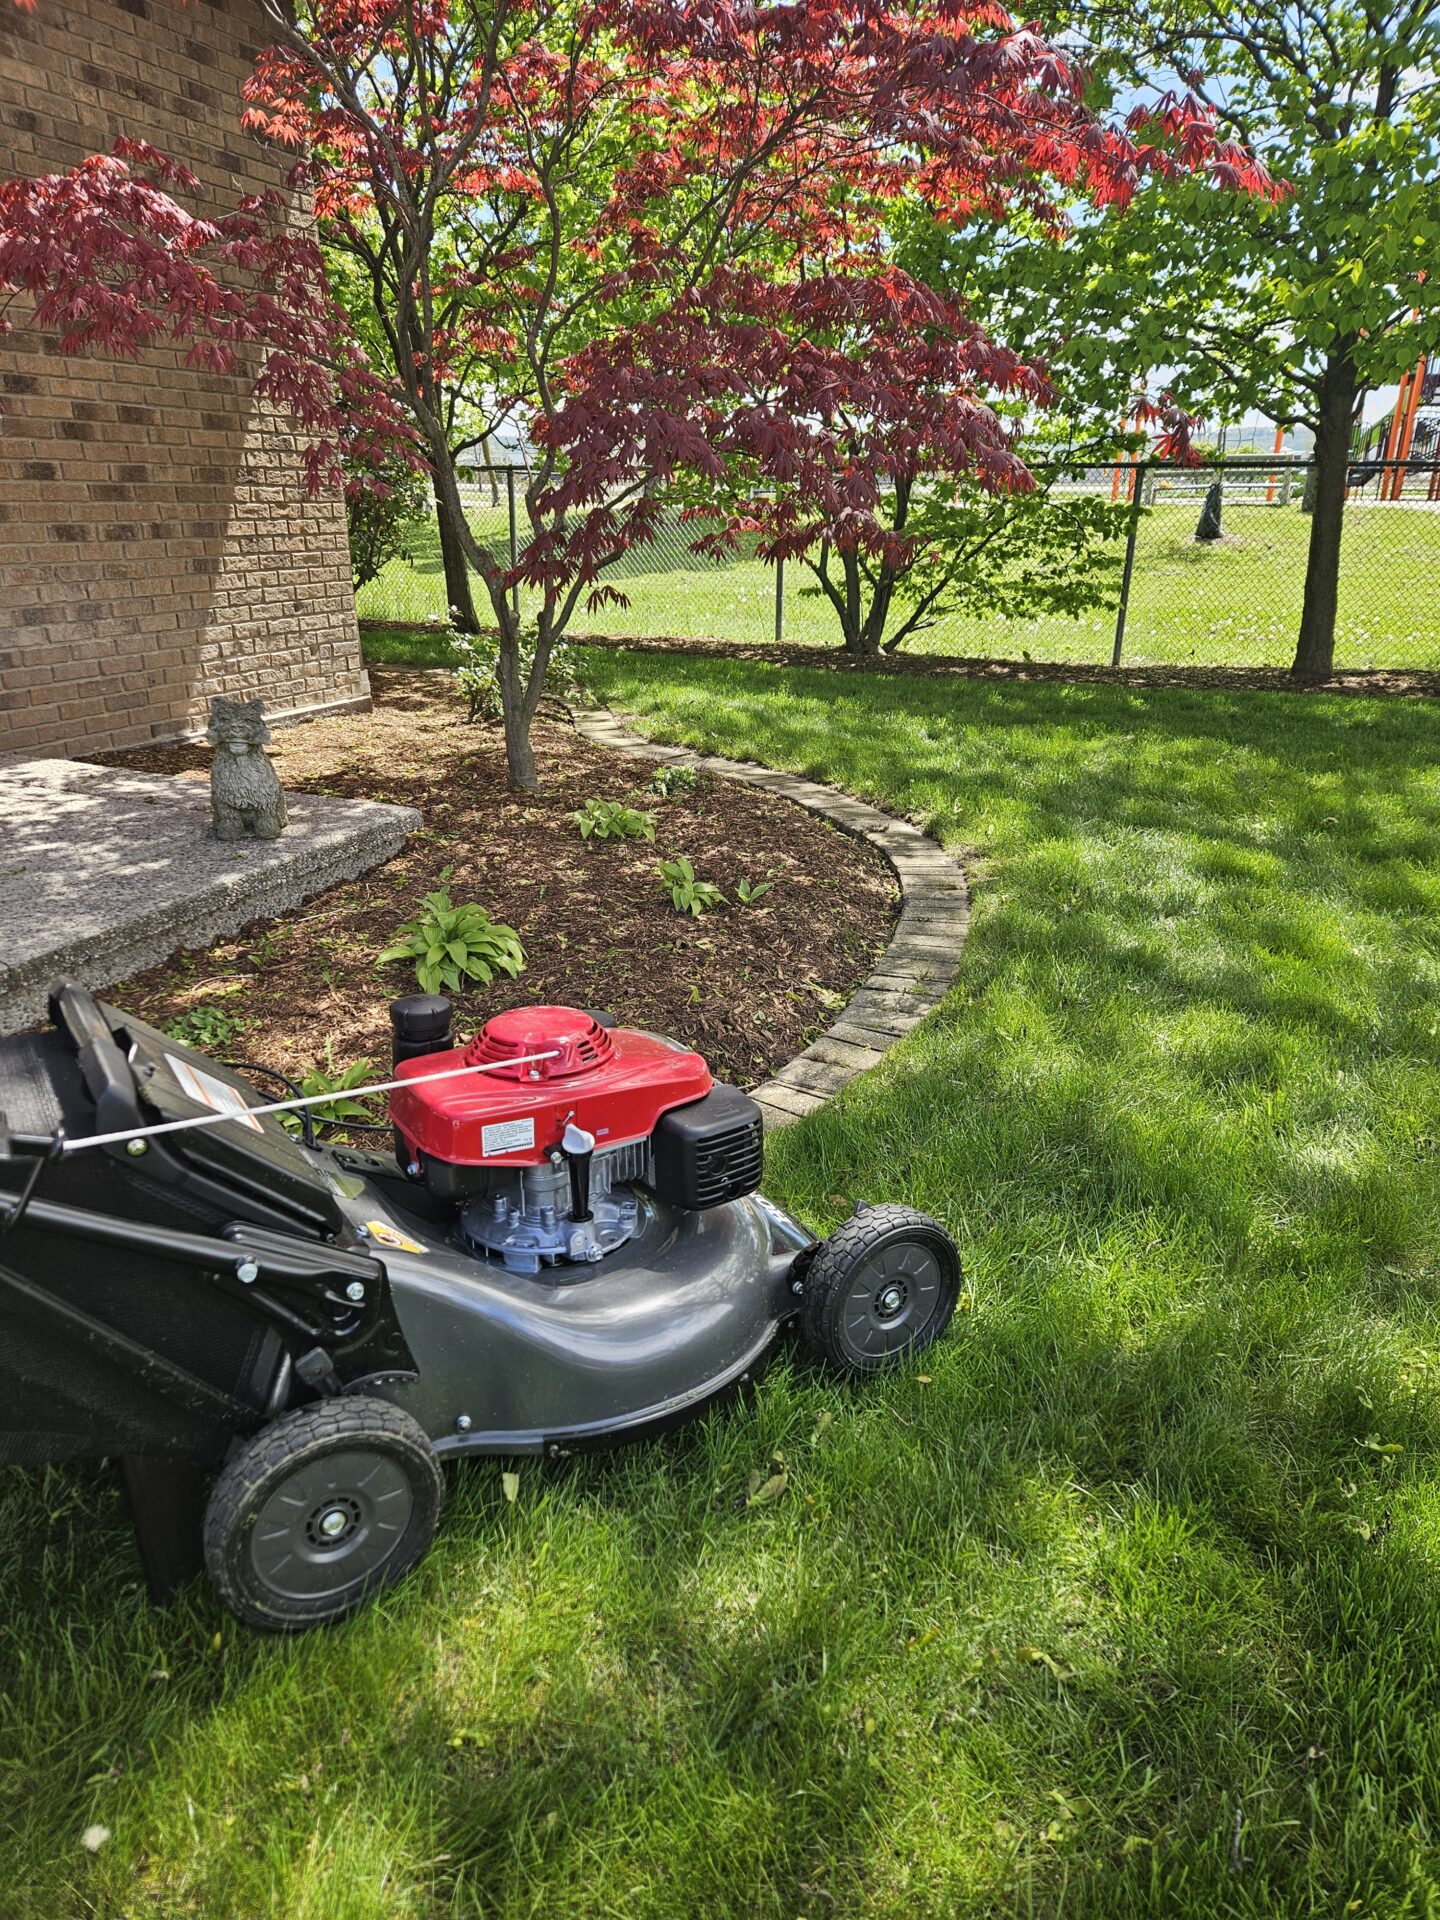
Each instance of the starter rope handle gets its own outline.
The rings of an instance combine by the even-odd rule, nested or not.
[[[290,1112],[334,1103],[338,1098],[356,1099],[392,1090],[476,1074],[492,1073],[521,1066],[529,1066],[560,1057],[559,1048],[542,1052],[397,1078],[358,1088],[333,1089],[326,1093],[245,1107],[231,1112],[217,1112],[140,1127],[130,1128],[74,1139],[59,1135],[60,1153],[67,1153],[178,1132],[236,1122],[244,1124],[247,1115],[254,1116]]]

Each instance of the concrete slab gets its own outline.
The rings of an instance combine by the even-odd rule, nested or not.
[[[254,920],[277,914],[391,857],[422,822],[414,808],[301,794],[286,794],[290,826],[278,841],[222,844],[210,835],[209,782],[53,759],[29,760],[0,767],[0,1031],[10,1031],[43,1018],[48,987],[63,974],[100,988],[161,960],[177,948],[205,946]]]

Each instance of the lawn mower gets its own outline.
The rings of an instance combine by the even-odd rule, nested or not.
[[[286,1081],[281,1100],[256,1084],[269,1070],[219,1063],[64,981],[50,995],[50,1029],[0,1038],[0,1463],[28,1465],[89,1454],[121,1461],[151,1594],[162,1600],[204,1566],[226,1608],[255,1627],[284,1631],[339,1619],[418,1561],[437,1528],[444,1462],[469,1454],[552,1456],[656,1432],[750,1380],[792,1326],[829,1365],[864,1376],[894,1365],[940,1336],[958,1300],[961,1264],[948,1233],[925,1215],[890,1203],[860,1209],[823,1242],[760,1195],[762,1115],[746,1093],[715,1081],[696,1051],[585,1010],[541,1005],[499,1013],[460,1047],[446,998],[415,993],[393,1003],[394,1054],[383,1152],[318,1140],[312,1110],[325,1104]]]

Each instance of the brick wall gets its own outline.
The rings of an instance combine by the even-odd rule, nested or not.
[[[184,369],[180,352],[151,351],[134,361],[60,357],[16,315],[17,329],[0,343],[0,754],[70,754],[173,737],[203,725],[209,694],[263,695],[272,714],[368,701],[351,591],[343,506],[337,497],[306,499],[294,435],[281,418],[252,400],[247,376],[216,376]],[[282,179],[287,160],[239,131],[240,92],[261,27],[247,0],[44,0],[29,16],[0,0],[0,171],[24,175],[59,170],[109,146],[120,131],[143,137],[192,166],[219,207]]]

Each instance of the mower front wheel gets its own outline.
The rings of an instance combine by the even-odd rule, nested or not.
[[[225,1608],[247,1624],[271,1631],[288,1631],[340,1620],[381,1587],[391,1584],[422,1557],[433,1538],[443,1499],[442,1471],[425,1431],[404,1411],[376,1398],[341,1396],[281,1416],[247,1440],[225,1465],[211,1492],[204,1527],[205,1560],[210,1577]]]
[[[931,1217],[903,1205],[887,1204],[864,1208],[842,1224],[810,1257],[803,1278],[802,1328],[808,1344],[821,1358],[842,1371],[864,1375],[879,1373],[928,1348],[944,1333],[958,1302],[962,1273],[958,1252],[949,1234]]]

